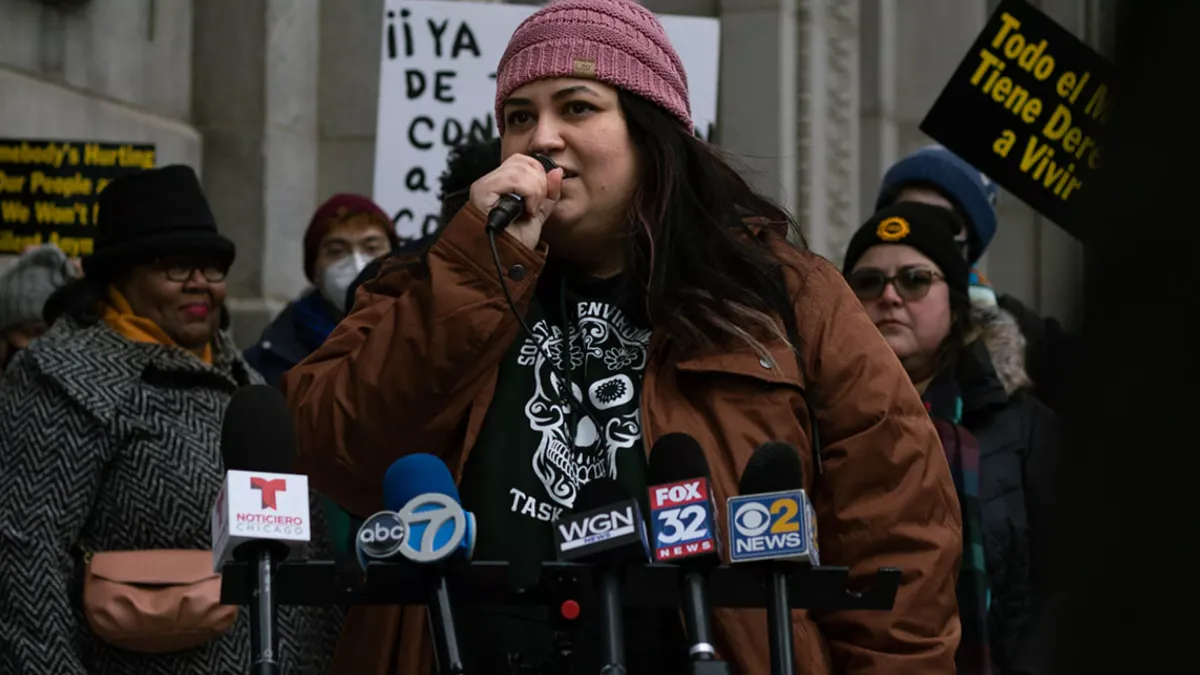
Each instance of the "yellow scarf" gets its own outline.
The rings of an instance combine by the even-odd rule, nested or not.
[[[178,346],[161,327],[151,320],[134,314],[130,304],[116,288],[110,285],[107,290],[107,301],[102,303],[102,319],[110,328],[127,339],[136,342]],[[206,364],[212,365],[212,350],[210,344],[205,346],[203,353],[199,358]]]

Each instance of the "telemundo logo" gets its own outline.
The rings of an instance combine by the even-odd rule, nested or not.
[[[730,562],[742,562],[755,560],[796,558],[808,559],[817,564],[813,515],[805,493],[801,490],[796,490],[728,498],[727,503],[727,515],[731,530],[730,545]]]

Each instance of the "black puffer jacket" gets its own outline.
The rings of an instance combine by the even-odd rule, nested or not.
[[[1044,585],[1051,461],[1059,448],[1059,424],[1054,412],[1027,391],[1031,383],[1023,368],[1024,341],[1012,316],[995,308],[975,308],[973,318],[983,333],[960,361],[956,373],[962,401],[962,423],[980,444],[980,491],[985,559],[990,588],[989,627],[991,650],[999,675],[1021,675],[1038,673],[1041,656],[1038,621],[1046,595]]]

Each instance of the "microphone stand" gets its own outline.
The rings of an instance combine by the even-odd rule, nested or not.
[[[602,626],[601,654],[603,666],[600,671],[601,675],[626,675],[621,592],[621,581],[618,571],[607,565],[601,573],[600,584],[600,595]]]
[[[445,575],[441,569],[437,569],[432,580],[433,594],[427,606],[428,613],[435,650],[438,675],[463,675],[465,671],[453,615],[453,610]]]
[[[275,562],[274,558],[275,546],[263,546],[254,551],[251,590],[254,601],[249,604],[251,639],[251,658],[250,675],[280,675],[280,666],[277,659],[278,637],[276,626],[274,583]]]
[[[772,588],[768,594],[767,612],[770,649],[770,668],[772,675],[782,675],[795,673],[793,650],[792,625],[789,602],[788,574],[786,568],[778,563],[772,563],[769,567]]]
[[[683,576],[683,592],[682,603],[684,611],[686,634],[692,645],[689,649],[689,675],[732,675],[727,663],[716,659],[715,648],[712,643],[709,606],[706,593],[707,579],[702,571],[686,571]]]

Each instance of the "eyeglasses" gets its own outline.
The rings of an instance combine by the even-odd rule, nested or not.
[[[905,301],[916,301],[925,297],[935,281],[945,277],[936,271],[920,267],[909,267],[900,269],[894,276],[887,276],[882,270],[875,268],[861,268],[851,273],[848,278],[848,283],[855,294],[860,300],[867,301],[879,299],[889,284],[893,285],[898,295]]]
[[[214,283],[224,281],[227,274],[227,267],[210,263],[199,264],[175,262],[166,262],[159,265],[168,280],[175,282],[186,282],[191,279],[195,271],[199,270],[207,282]]]

